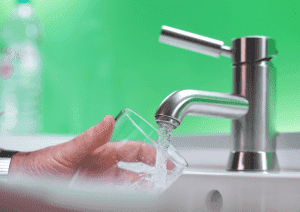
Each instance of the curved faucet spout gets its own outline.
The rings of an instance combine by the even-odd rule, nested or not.
[[[184,117],[188,115],[191,116],[201,116],[221,118],[239,119],[247,114],[249,106],[247,99],[243,97],[226,93],[212,92],[197,90],[191,90],[188,89],[176,91],[172,93],[164,99],[155,114],[156,123],[163,121],[174,125],[175,129],[180,125]]]

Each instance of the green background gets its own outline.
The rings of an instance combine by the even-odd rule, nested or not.
[[[165,25],[223,41],[227,45],[231,45],[231,40],[238,37],[254,35],[262,35],[274,38],[277,44],[278,54],[273,62],[277,69],[277,90],[276,127],[279,132],[300,132],[300,93],[299,89],[300,75],[300,56],[299,47],[300,18],[299,13],[300,5],[297,0],[289,1],[260,0],[244,1],[239,0],[185,1],[170,0],[166,1],[114,0],[91,0],[87,1],[77,0],[30,0],[44,27],[44,33],[40,47],[44,60],[43,89],[43,133],[66,134],[78,134],[101,121],[107,113],[115,117],[123,108],[129,108],[138,113],[157,128],[154,117],[156,110],[164,98],[174,91],[182,89],[194,89],[230,93],[232,77],[230,58],[223,57],[215,58],[167,45],[158,42],[161,26]],[[186,117],[180,127],[174,131],[174,135],[209,134],[213,133],[222,134],[231,132],[231,120],[202,117]],[[0,0],[0,25],[4,22],[15,1],[11,0]]]

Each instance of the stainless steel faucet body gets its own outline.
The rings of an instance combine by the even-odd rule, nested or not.
[[[276,71],[271,61],[277,52],[275,48],[275,40],[262,36],[243,37],[232,40],[232,47],[223,46],[223,42],[195,34],[169,27],[163,25],[159,40],[164,43],[217,57],[221,55],[228,57],[232,57],[232,70],[233,78],[231,94],[196,90],[180,90],[172,93],[164,99],[155,114],[156,122],[164,121],[174,125],[176,129],[182,123],[184,116],[203,116],[232,119],[232,138],[233,144],[227,166],[227,171],[279,171],[279,166],[277,160],[275,139],[276,133],[274,125],[275,124]]]

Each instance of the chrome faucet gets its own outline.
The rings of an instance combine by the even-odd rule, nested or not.
[[[232,47],[224,46],[223,42],[163,25],[159,39],[160,42],[216,57],[222,55],[226,57],[232,57],[232,71],[233,75],[232,90],[232,94],[194,90],[183,90],[175,91],[165,98],[157,110],[155,115],[156,123],[165,122],[172,124],[175,130],[181,124],[185,116],[202,116],[232,119],[231,137],[233,144],[227,165],[227,171],[278,171],[279,167],[276,154],[275,106],[276,82],[276,71],[271,60],[277,53],[274,40],[264,36],[253,36],[237,38],[232,40]]]

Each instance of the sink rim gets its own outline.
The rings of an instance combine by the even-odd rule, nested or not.
[[[172,137],[172,144],[183,156],[187,161],[189,165],[187,171],[196,168],[198,169],[214,171],[218,174],[218,170],[224,170],[224,174],[228,172],[225,172],[228,157],[229,159],[230,147],[226,144],[230,144],[231,134],[224,134],[222,135],[214,135],[206,136],[208,135],[196,136],[178,136]],[[76,137],[78,135],[48,134],[8,136],[1,134],[0,137],[0,148],[21,151],[31,151],[66,142]],[[291,173],[292,176],[300,170],[300,163],[296,163],[300,160],[300,133],[281,133],[276,136],[277,148],[276,152],[278,159],[280,169],[286,173]],[[250,172],[247,175],[235,173],[239,176],[248,176]],[[268,176],[275,176],[271,175],[269,172]],[[254,175],[253,171],[250,175]],[[37,144],[38,142],[38,146],[34,146]],[[204,170],[203,173],[207,173]]]

